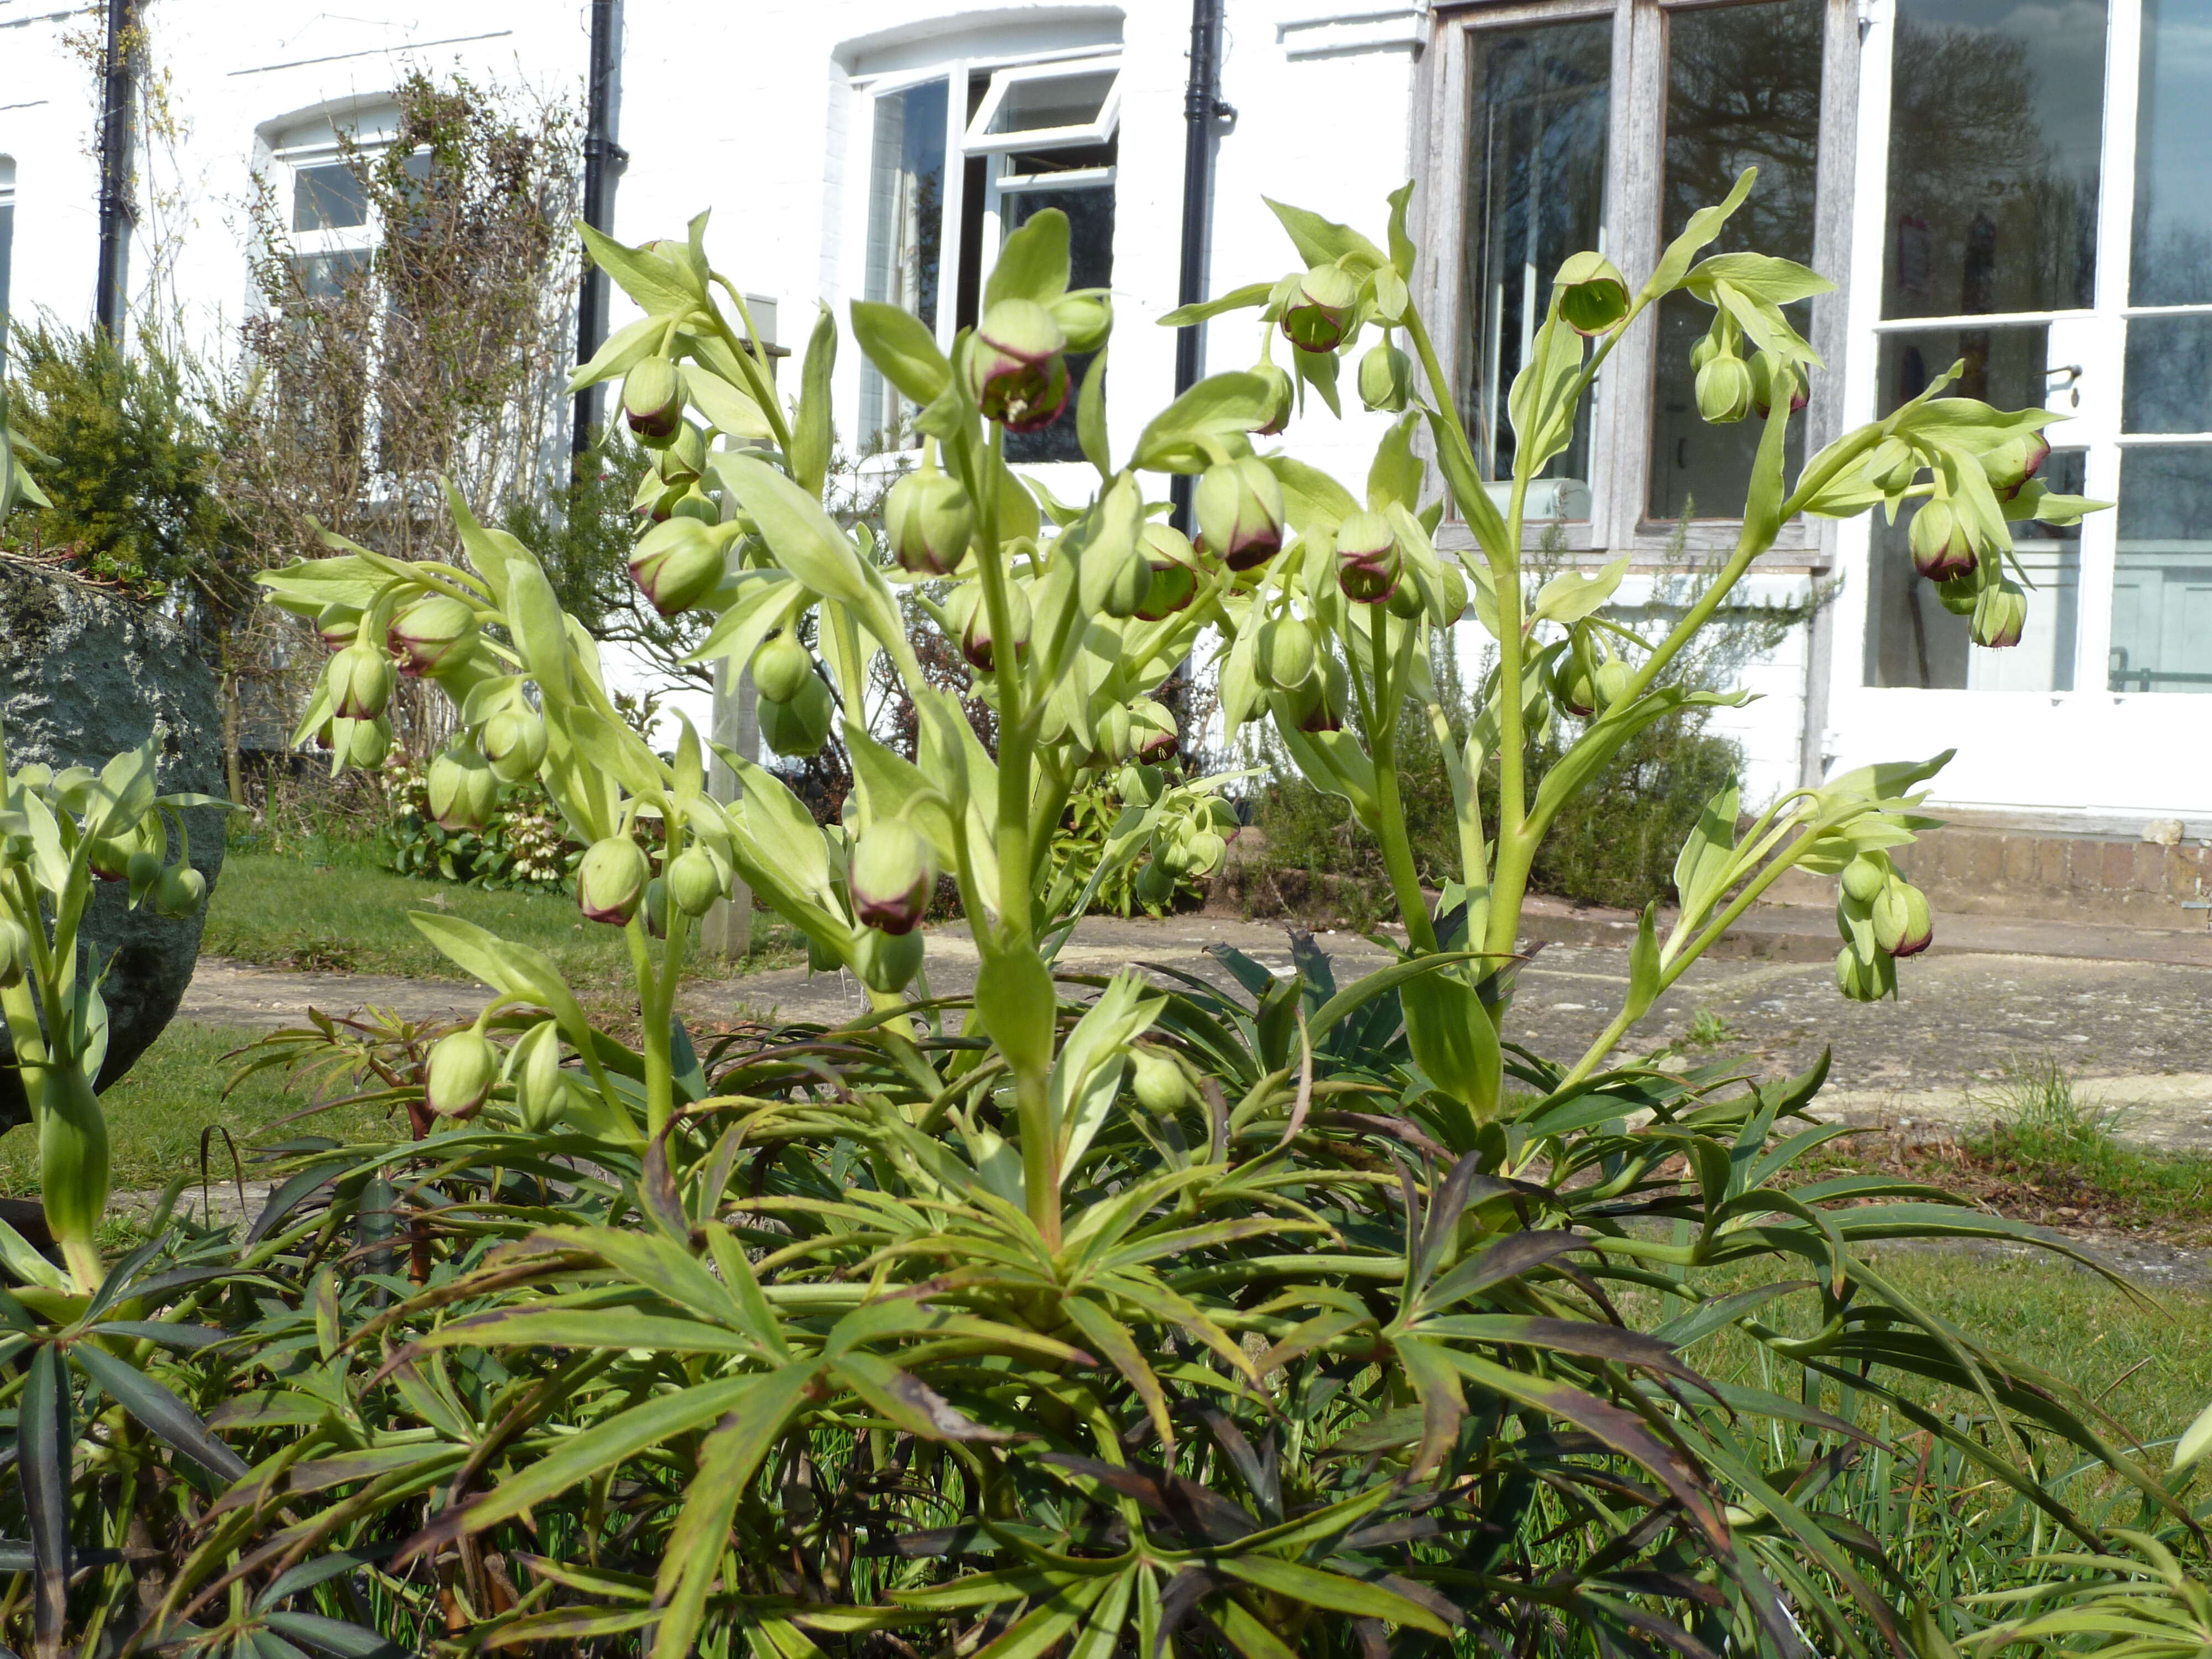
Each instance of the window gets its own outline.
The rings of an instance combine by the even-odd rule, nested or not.
[[[9,314],[12,252],[15,213],[15,168],[12,159],[0,155],[0,368],[4,368]]]
[[[1851,27],[1847,11],[1820,0],[1749,0],[1749,3],[1691,5],[1669,0],[1540,0],[1489,16],[1480,7],[1455,15],[1443,32],[1430,234],[1440,254],[1432,283],[1443,313],[1456,315],[1452,376],[1480,462],[1492,480],[1510,478],[1514,463],[1506,396],[1545,314],[1553,272],[1569,253],[1594,247],[1640,276],[1696,210],[1723,198],[1743,167],[1759,167],[1759,185],[1713,251],[1751,246],[1817,266],[1816,207],[1825,192],[1847,188],[1850,157],[1822,141],[1823,72],[1832,32]],[[1692,547],[1727,544],[1734,526],[1695,523],[1740,514],[1758,438],[1754,425],[1709,427],[1696,416],[1690,352],[1713,313],[1690,296],[1673,296],[1617,350],[1586,404],[1572,444],[1545,469],[1551,483],[1531,491],[1532,515],[1560,519],[1570,548],[1659,548],[1685,518]],[[1810,548],[1815,532],[1786,526],[1778,548]],[[1814,421],[1827,419],[1835,389],[1816,383]],[[1801,332],[1812,333],[1814,302],[1791,307]]]
[[[1004,238],[1042,210],[1057,207],[1070,218],[1072,287],[1107,288],[1112,276],[1120,61],[1109,53],[1094,52],[1056,60],[988,66],[957,61],[935,74],[881,82],[869,89],[871,149],[863,293],[870,300],[901,306],[929,324],[943,343],[976,321],[982,282]],[[869,365],[861,370],[860,428],[865,444],[878,449],[912,447],[914,409]],[[1008,458],[1027,463],[1079,459],[1072,399],[1061,418],[1036,432],[1008,435]],[[1078,385],[1090,360],[1070,362]]]

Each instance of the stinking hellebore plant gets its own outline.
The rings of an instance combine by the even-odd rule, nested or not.
[[[903,311],[856,302],[852,335],[918,414],[922,462],[886,501],[884,545],[825,513],[836,322],[821,315],[787,407],[734,287],[690,238],[629,248],[585,230],[591,255],[643,310],[573,381],[623,380],[625,418],[657,456],[632,571],[657,606],[713,613],[700,656],[750,666],[772,747],[801,754],[840,731],[856,779],[842,823],[821,830],[772,771],[731,753],[738,799],[707,795],[704,744],[687,726],[665,762],[615,716],[595,650],[527,550],[449,497],[468,568],[400,563],[352,544],[262,580],[338,647],[301,734],[325,731],[337,765],[365,764],[397,662],[444,689],[461,720],[438,801],[459,823],[480,810],[479,767],[538,778],[583,842],[579,908],[628,936],[643,1022],[636,1051],[596,1030],[544,957],[442,915],[416,924],[497,995],[482,1019],[440,1040],[416,1086],[438,1131],[419,1145],[304,1152],[302,1172],[432,1162],[415,1235],[442,1254],[416,1293],[355,1328],[315,1315],[328,1364],[382,1355],[332,1396],[270,1369],[250,1421],[255,1474],[211,1513],[155,1626],[198,1616],[227,1586],[399,1534],[380,1583],[404,1600],[415,1562],[439,1563],[446,1631],[487,1646],[618,1636],[667,1659],[693,1652],[1158,1656],[1171,1643],[1257,1658],[1439,1650],[1467,1626],[1512,1651],[1935,1653],[1953,1626],[1823,1495],[1869,1432],[1826,1409],[1875,1400],[2063,1528],[2084,1525],[2037,1483],[2032,1436],[2065,1440],[2172,1511],[2088,1401],[1912,1304],[1858,1249],[1870,1239],[2022,1232],[1886,1176],[1803,1181],[1797,1160],[1843,1130],[1802,1124],[1826,1066],[1784,1084],[1608,1059],[1651,1002],[1788,868],[1838,872],[1846,993],[1875,995],[1928,934],[1925,907],[1886,860],[1922,826],[1912,790],[1940,762],[1876,768],[1785,797],[1739,835],[1734,792],[1715,799],[1678,865],[1679,920],[1644,916],[1625,1006],[1586,1054],[1555,1064],[1511,1043],[1513,956],[1533,852],[1561,808],[1638,727],[1690,698],[1665,673],[1788,519],[1942,500],[1966,530],[1984,587],[2007,582],[2007,518],[2079,515],[2014,464],[2045,417],[1929,395],[1784,473],[1785,433],[1817,361],[1778,308],[1826,286],[1803,268],[1751,253],[1699,258],[1752,180],[1671,246],[1639,290],[1595,254],[1569,261],[1511,397],[1517,475],[1492,501],[1408,290],[1407,188],[1393,196],[1386,251],[1346,227],[1279,206],[1299,268],[1167,320],[1254,307],[1292,365],[1207,378],[1110,451],[1106,296],[1069,289],[1068,222],[1048,209],[1013,233],[951,351]],[[1197,977],[1054,974],[1059,949],[1101,879],[1148,852],[1172,876],[1219,859],[1218,799],[1155,771],[1175,733],[1153,693],[1211,629],[1228,722],[1261,719],[1382,844],[1409,936],[1401,960],[1342,989],[1310,950],[1288,979],[1228,952],[1249,1003]],[[1710,416],[1764,422],[1739,548],[1680,624],[1649,639],[1603,617],[1626,563],[1522,591],[1527,483],[1565,444],[1593,377],[1644,310],[1679,289],[1716,307]],[[872,996],[850,1027],[773,1033],[704,1064],[672,1015],[695,919],[739,878]],[[1395,780],[1401,720],[1438,723],[1428,647],[1471,606],[1497,646],[1475,729],[1449,739],[1463,865],[1432,911],[1417,883]],[[1363,398],[1400,413],[1359,492],[1256,445],[1356,357]],[[900,620],[902,588],[959,643],[999,723],[995,753],[921,670]],[[927,995],[918,924],[939,872],[957,881],[980,968],[972,998]],[[1004,434],[1068,418],[1097,484],[1074,504],[1007,468]],[[1060,866],[1069,801],[1111,775],[1125,811],[1080,883]],[[919,712],[918,760],[893,753],[860,716],[877,659],[887,657]],[[1726,1330],[1802,1385],[1791,1395],[1707,1380],[1683,1353]],[[1413,442],[1424,421],[1476,557],[1437,550],[1442,505]],[[1194,477],[1195,543],[1165,525],[1150,480]],[[1528,781],[1532,738],[1553,719],[1585,722],[1539,787]],[[321,1447],[366,1483],[319,1509]],[[1649,1331],[1613,1298],[1668,1297]]]

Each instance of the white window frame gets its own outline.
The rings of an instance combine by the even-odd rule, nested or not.
[[[1743,0],[1476,0],[1438,8],[1423,70],[1429,80],[1421,259],[1416,276],[1452,396],[1466,383],[1463,272],[1472,34],[1480,30],[1607,19],[1613,21],[1603,247],[1635,285],[1650,272],[1659,256],[1668,76],[1668,27],[1672,15]],[[1570,553],[1657,558],[1674,542],[1677,524],[1648,518],[1656,372],[1656,317],[1645,315],[1621,341],[1591,390],[1591,501],[1588,520],[1527,525],[1523,545],[1534,551],[1555,528]],[[1838,292],[1814,299],[1810,339],[1830,368],[1814,376],[1803,441],[1808,457],[1838,432],[1844,401],[1840,357],[1850,250],[1849,215],[1854,172],[1858,27],[1854,0],[1829,0],[1824,35],[1814,267],[1838,283]],[[1822,569],[1832,557],[1832,526],[1799,519],[1782,526],[1763,562]],[[1680,532],[1686,552],[1703,555],[1732,550],[1741,531],[1741,519],[1696,519]],[[1455,513],[1440,527],[1439,545],[1472,550],[1474,538]]]
[[[1008,67],[994,72],[985,97],[961,140],[966,156],[1102,143],[1112,137],[1118,129],[1121,98],[1121,59],[1066,58]],[[1091,123],[995,134],[990,131],[1012,88],[1043,82],[1098,75],[1103,70],[1112,76],[1097,118]]]
[[[12,312],[14,213],[17,200],[17,166],[12,155],[0,155],[0,210],[10,210],[4,238],[0,238],[0,368],[4,368]]]

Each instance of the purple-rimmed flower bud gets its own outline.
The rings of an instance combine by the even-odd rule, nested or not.
[[[314,625],[325,646],[335,651],[351,644],[357,639],[363,612],[359,606],[333,603],[325,605],[318,612]]]
[[[884,819],[872,823],[858,839],[848,867],[848,885],[856,919],[864,926],[893,936],[911,933],[926,914],[938,875],[933,850],[925,837],[902,819]]]
[[[1304,621],[1293,616],[1279,616],[1261,623],[1255,644],[1252,671],[1261,687],[1286,693],[1298,689],[1315,678],[1317,653],[1312,629]]]
[[[915,931],[896,935],[866,927],[860,933],[855,952],[855,971],[865,985],[880,994],[890,994],[902,991],[921,969],[924,952],[924,935]]]
[[[1358,376],[1358,391],[1364,406],[1370,410],[1395,413],[1407,410],[1412,399],[1413,367],[1409,355],[1394,344],[1386,342],[1372,347],[1362,356]]]
[[[2001,501],[2015,498],[2025,483],[2038,472],[2051,453],[2051,446],[2040,432],[2020,433],[1978,458],[1994,493]]]
[[[480,744],[494,775],[504,783],[519,783],[534,776],[543,763],[548,748],[548,732],[543,718],[527,708],[510,707],[498,710],[486,720],[481,733]]]
[[[0,988],[11,988],[22,981],[33,962],[33,945],[28,931],[12,919],[0,918]]]
[[[1134,613],[1141,620],[1158,621],[1187,608],[1194,595],[1198,570],[1197,552],[1188,539],[1170,525],[1152,521],[1140,530],[1137,542],[1148,566],[1150,579],[1145,596]]]
[[[817,753],[826,740],[835,717],[835,702],[829,687],[818,675],[810,673],[795,697],[781,702],[763,698],[757,707],[761,735],[775,752],[790,758]]]
[[[1397,590],[1402,575],[1403,562],[1395,532],[1385,514],[1364,511],[1353,513],[1340,525],[1337,537],[1338,583],[1346,597],[1358,603],[1372,605],[1387,601]]]
[[[1554,281],[1561,319],[1578,333],[1589,337],[1606,332],[1627,314],[1630,301],[1623,277],[1610,260],[1594,252],[1581,252],[1570,256],[1562,264]]]
[[[390,658],[373,643],[359,640],[332,655],[325,674],[333,715],[343,720],[372,720],[382,714],[393,689],[394,670]]]
[[[1012,432],[1027,432],[1048,425],[1060,414],[1068,398],[1070,381],[1066,362],[1066,337],[1045,307],[1031,300],[1006,299],[992,305],[984,314],[971,343],[969,380],[981,414]]]
[[[1977,551],[1965,520],[1948,501],[1933,499],[1924,501],[1915,513],[1908,534],[1912,559],[1918,574],[1932,581],[1945,582],[1971,573],[1977,565]]]
[[[609,925],[623,926],[638,913],[651,872],[646,854],[629,836],[619,835],[599,840],[587,848],[577,868],[578,905],[587,920]]]
[[[1696,371],[1694,391],[1700,417],[1709,423],[1727,424],[1741,422],[1752,407],[1753,382],[1750,370],[1741,359],[1731,355],[1715,355]]]
[[[500,783],[489,762],[471,745],[455,742],[434,758],[426,773],[426,790],[430,813],[440,827],[450,831],[483,830],[497,807]]]
[[[776,702],[790,702],[801,695],[808,681],[817,678],[811,656],[793,631],[787,630],[763,643],[750,663],[755,684],[762,699]]]
[[[1211,465],[1200,477],[1194,495],[1195,513],[1206,553],[1221,559],[1231,570],[1241,572],[1258,568],[1278,552],[1283,544],[1285,513],[1281,488],[1272,470],[1255,457]]]
[[[1334,264],[1312,266],[1303,276],[1284,310],[1280,325],[1285,337],[1300,349],[1313,352],[1332,351],[1342,343],[1349,330],[1358,300],[1359,281],[1341,267]]]
[[[675,362],[663,357],[647,357],[633,367],[624,378],[621,394],[624,416],[632,433],[648,447],[663,443],[674,435],[681,423],[684,403],[679,376]]]
[[[633,580],[663,617],[672,617],[698,604],[714,592],[724,579],[726,562],[724,547],[706,525],[689,517],[674,517],[651,528],[641,539],[629,563]]]
[[[703,847],[695,845],[686,848],[667,865],[665,877],[668,895],[680,913],[694,918],[702,915],[727,892],[728,884],[714,856]]]
[[[955,479],[934,468],[906,475],[892,485],[884,504],[884,523],[893,555],[902,568],[915,574],[943,576],[956,571],[967,552],[974,527],[974,511],[965,492]]]
[[[1277,364],[1265,360],[1255,364],[1249,372],[1266,382],[1268,387],[1265,421],[1254,430],[1257,436],[1275,436],[1285,430],[1292,416],[1296,407],[1295,385],[1290,374]]]
[[[457,1119],[471,1118],[480,1109],[499,1077],[501,1064],[499,1050],[477,1030],[468,1029],[448,1034],[432,1046],[425,1070],[425,1106],[436,1115]]]
[[[1750,366],[1752,412],[1762,420],[1767,418],[1782,387],[1787,386],[1790,411],[1793,414],[1802,411],[1809,401],[1809,388],[1804,377],[1784,362],[1762,350],[1753,358]]]
[[[2019,645],[2028,611],[2025,590],[2008,578],[2001,577],[1985,586],[1978,598],[1970,623],[1970,635],[1975,644],[1990,648],[2004,648]]]
[[[1072,290],[1049,303],[1047,311],[1065,337],[1065,349],[1073,354],[1085,354],[1096,351],[1106,343],[1113,324],[1109,289],[1102,289]]]
[[[972,666],[984,672],[994,672],[998,644],[994,636],[990,609],[979,589],[962,631],[961,649],[963,656]],[[1031,607],[1023,585],[1010,581],[1006,584],[1006,599],[1013,651],[1017,659],[1027,652],[1032,624]]]
[[[1928,949],[1932,942],[1932,920],[1924,895],[1909,883],[1893,879],[1873,901],[1871,919],[1877,948],[1898,957],[1914,956]]]
[[[1134,759],[1140,763],[1156,766],[1172,757],[1177,750],[1180,735],[1172,712],[1156,700],[1142,697],[1131,705],[1131,738]]]
[[[433,675],[465,659],[476,641],[479,628],[472,608],[458,597],[432,593],[397,613],[387,628],[386,643],[392,655],[398,660],[401,672],[412,677]]]
[[[207,894],[207,884],[204,876],[190,866],[180,863],[161,871],[152,889],[152,906],[158,915],[173,920],[185,920],[198,912]]]

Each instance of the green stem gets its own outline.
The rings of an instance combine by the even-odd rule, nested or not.
[[[1407,836],[1397,775],[1395,738],[1401,699],[1393,684],[1386,610],[1377,606],[1370,614],[1373,687],[1369,742],[1376,782],[1377,827],[1387,867],[1412,949],[1419,953],[1435,953],[1437,944]]]

